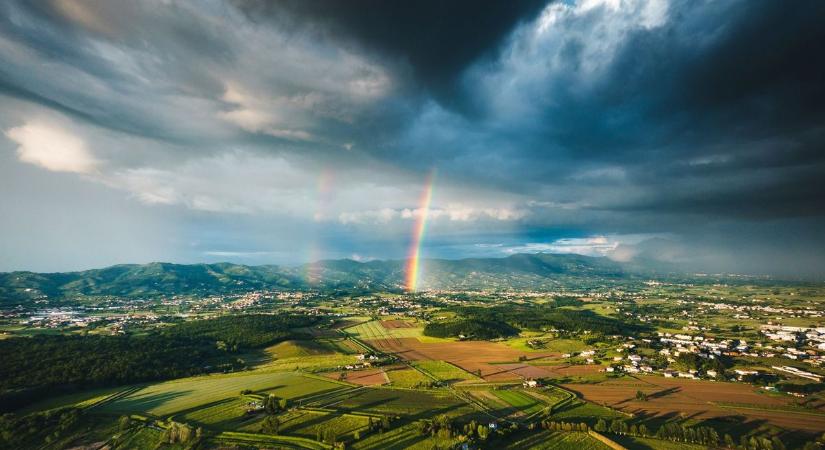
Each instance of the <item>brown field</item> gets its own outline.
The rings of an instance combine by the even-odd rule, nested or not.
[[[523,363],[508,364],[516,360],[525,353],[502,344],[484,341],[476,341],[424,343],[414,338],[390,338],[366,341],[371,345],[382,351],[395,354],[406,360],[443,360],[451,363],[467,371],[476,374],[479,369],[484,380],[493,381],[518,380],[528,375],[520,374],[516,371],[533,371],[538,368],[544,373],[550,369],[529,366]],[[559,355],[551,352],[541,353],[532,352],[527,355],[532,359],[536,359]],[[553,376],[551,375],[537,375],[541,376]]]
[[[385,320],[380,322],[382,326],[386,329],[409,328],[415,328],[415,324],[408,321],[400,320]]]
[[[769,395],[752,386],[744,384],[665,378],[654,376],[605,381],[597,384],[568,384],[562,386],[579,394],[586,400],[638,415],[666,416],[673,415],[685,418],[704,419],[727,416],[743,416],[748,421],[767,422],[783,428],[816,431],[825,430],[825,414],[793,408],[794,401],[791,397]],[[637,390],[648,394],[648,401],[637,401],[635,397]]]
[[[347,373],[347,377],[345,381],[355,384],[366,386],[373,386],[387,384],[389,381],[383,369],[369,369],[367,370],[352,371]],[[337,380],[339,376],[339,372],[332,372],[323,375],[329,378]]]

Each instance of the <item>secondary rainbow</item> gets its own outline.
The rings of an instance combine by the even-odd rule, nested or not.
[[[421,196],[413,229],[413,236],[408,256],[406,272],[406,287],[409,292],[415,292],[417,288],[420,266],[421,247],[426,230],[433,190],[435,171],[433,170],[427,178],[424,189]]]

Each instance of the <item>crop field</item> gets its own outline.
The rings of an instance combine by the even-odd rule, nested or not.
[[[415,328],[418,326],[413,322],[405,320],[394,319],[392,320],[384,320],[380,322],[382,327],[387,329],[410,328]]]
[[[518,390],[494,390],[490,392],[503,401],[516,409],[523,415],[529,416],[542,410],[546,405],[536,398]]]
[[[521,376],[510,371],[513,367],[502,366],[493,363],[517,362],[520,357],[526,354],[501,343],[482,341],[470,341],[422,342],[414,338],[398,338],[374,340],[368,341],[370,345],[376,346],[379,350],[396,355],[409,361],[434,361],[443,360],[474,374],[481,370],[481,377],[489,381],[520,380]],[[559,355],[552,352],[536,352],[530,354],[529,358],[541,358]],[[519,367],[527,364],[518,364]]]
[[[610,438],[622,445],[629,448],[644,450],[703,450],[707,448],[704,446],[672,441],[638,437],[610,435]]]
[[[264,350],[275,359],[281,359],[329,354],[333,352],[331,349],[317,342],[310,340],[292,340],[279,343]]]
[[[609,447],[586,433],[582,432],[564,432],[543,431],[530,434],[523,438],[513,442],[503,448],[515,450],[604,450],[611,450]]]
[[[365,386],[374,386],[386,384],[390,381],[382,368],[377,368],[375,369],[369,369],[354,371],[350,371],[346,372],[346,382]],[[337,380],[341,373],[336,371],[325,374],[324,376],[328,378]]]
[[[520,351],[527,352],[549,352],[568,353],[579,352],[588,348],[584,342],[578,339],[558,339],[549,334],[549,338],[539,333],[539,336],[523,337],[508,339],[503,343]],[[526,344],[531,340],[537,340],[542,343],[538,348],[534,348]]]
[[[415,425],[405,425],[390,430],[382,434],[376,433],[371,433],[359,441],[355,441],[348,447],[357,450],[430,450],[436,448],[441,448],[445,449],[450,448],[457,442],[455,439],[427,435],[423,435],[415,429]]]
[[[157,416],[164,416],[236,398],[242,390],[264,391],[273,393],[284,398],[294,399],[342,388],[339,384],[292,373],[254,373],[246,373],[195,377],[159,383],[144,387],[124,397],[103,405],[100,410],[110,412],[147,413]]]
[[[232,430],[243,424],[248,418],[245,413],[249,399],[238,397],[215,402],[203,407],[188,411],[184,414],[174,417],[177,419],[189,423],[226,430]]]
[[[609,422],[614,418],[627,419],[627,415],[609,408],[595,404],[576,400],[571,403],[553,412],[553,419],[557,420],[577,423],[584,422],[592,426],[601,418]]]
[[[422,336],[422,328],[418,327],[394,327],[390,328],[386,327],[379,321],[369,321],[346,329],[345,331],[357,338],[364,340],[392,340],[400,338],[416,338]]]
[[[341,338],[335,339],[325,339],[319,340],[319,343],[326,347],[334,352],[349,355],[355,354],[363,352],[362,348],[349,339]]]
[[[792,404],[792,397],[774,396],[761,392],[755,387],[744,384],[651,377],[642,377],[607,381],[595,384],[572,384],[563,386],[580,394],[584,399],[601,404],[605,404],[629,413],[662,416],[676,415],[696,419],[706,419],[728,416],[744,416],[747,421],[765,421],[784,428],[817,431],[825,430],[825,414],[815,410],[806,411],[789,408]],[[634,398],[638,389],[648,394],[648,401],[639,401]]]
[[[465,381],[477,381],[481,379],[475,375],[471,374],[464,370],[445,361],[437,361],[423,360],[411,363],[416,367],[440,380],[450,383]]]
[[[121,448],[136,450],[153,450],[157,448],[157,442],[161,439],[162,431],[155,429],[144,427],[137,431],[129,434],[119,443]]]
[[[418,391],[403,389],[375,388],[368,388],[359,390],[348,395],[341,401],[335,404],[335,408],[346,411],[355,411],[380,414],[391,414],[421,418],[428,418],[440,414],[447,414],[453,416],[471,415],[477,413],[474,409],[448,392],[440,391]]]
[[[296,436],[289,436],[271,435],[243,432],[222,432],[216,436],[212,440],[222,443],[237,444],[244,446],[253,446],[253,448],[303,448],[323,450],[328,449],[328,445],[317,442],[313,439],[309,439]],[[163,447],[166,448],[185,448],[183,447]]]
[[[301,410],[296,410],[279,415],[280,427],[279,433],[294,436],[310,439],[315,439],[319,431],[323,433],[329,429],[337,436],[341,437],[346,436],[351,437],[354,431],[362,429],[367,426],[368,417],[348,414],[340,414]],[[261,416],[256,422],[243,427],[244,431],[255,432],[260,431],[260,422]]]
[[[408,388],[412,388],[431,381],[431,379],[422,374],[417,370],[401,366],[403,367],[385,369],[385,372],[389,379],[393,387]]]
[[[312,371],[332,370],[340,366],[356,363],[355,355],[331,354],[327,355],[315,355],[278,359],[269,362],[259,367],[273,371],[293,371],[297,370]]]

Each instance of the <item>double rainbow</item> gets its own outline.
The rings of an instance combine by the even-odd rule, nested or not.
[[[406,274],[406,288],[408,292],[415,292],[417,289],[420,267],[421,246],[426,229],[430,206],[431,203],[435,174],[434,170],[430,172],[420,199],[419,206],[413,229],[413,235],[407,261]]]

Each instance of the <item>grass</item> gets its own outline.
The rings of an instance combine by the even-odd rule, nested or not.
[[[586,433],[582,432],[558,432],[542,430],[530,434],[508,443],[502,447],[507,449],[532,450],[611,450],[609,447]]]
[[[457,441],[453,439],[427,435],[422,435],[412,424],[393,428],[383,433],[371,433],[363,437],[362,440],[354,442],[348,447],[357,450],[430,450],[436,448],[452,448]]]
[[[338,367],[356,362],[355,356],[351,355],[330,354],[326,355],[302,356],[297,357],[278,359],[267,363],[260,368],[278,371],[288,371],[299,370],[316,371],[333,370]]]
[[[319,340],[319,344],[320,343],[335,352],[348,355],[362,353],[363,351],[360,346],[348,339],[340,338],[342,339],[325,339]]]
[[[70,394],[58,396],[33,403],[18,411],[19,414],[27,414],[33,412],[59,408],[73,405],[82,406],[92,403],[116,392],[121,388],[102,388]]]
[[[701,450],[707,448],[703,446],[699,445],[648,438],[626,436],[608,435],[609,438],[626,447],[631,449],[646,450]]]
[[[326,449],[330,448],[330,446],[309,439],[291,436],[269,435],[239,432],[222,432],[212,439],[217,441],[224,442],[251,445],[258,447],[270,447],[279,446],[276,448],[291,448]]]
[[[402,369],[392,370],[385,371],[393,387],[409,388],[413,388],[422,383],[426,383],[432,381],[431,379],[422,374],[417,370],[409,368]]]
[[[116,448],[140,450],[153,450],[157,448],[162,436],[162,431],[147,427],[140,427],[122,436],[117,442]]]
[[[527,416],[541,411],[546,406],[537,399],[525,393],[515,390],[493,390],[492,393],[498,398],[517,409]]]
[[[238,426],[244,421],[248,400],[242,397],[230,399],[188,412],[177,419],[183,422],[226,430],[230,430]]]
[[[409,416],[416,419],[423,418],[429,418],[439,414],[446,414],[454,416],[466,415],[475,413],[474,409],[448,392],[440,391],[418,391],[402,389],[394,389],[382,388],[378,389],[368,388],[354,392],[335,405],[337,409],[345,411],[353,411],[377,414],[387,414]]]
[[[339,439],[347,439],[352,437],[353,432],[367,427],[368,423],[368,417],[346,414],[328,414],[310,411],[291,411],[278,417],[281,422],[280,433],[285,434],[314,439],[319,431],[323,433],[330,429]]]
[[[411,364],[417,368],[431,375],[440,380],[450,383],[465,381],[478,381],[480,378],[454,365],[444,361],[428,361],[416,361]]]
[[[626,419],[629,417],[612,409],[587,402],[578,401],[578,403],[575,401],[568,406],[563,407],[553,413],[553,420],[572,422],[585,422],[592,426],[601,418],[605,419],[608,422],[614,418]]]
[[[292,373],[245,373],[205,376],[188,378],[149,385],[127,396],[104,405],[100,409],[105,412],[129,412],[146,413],[158,416],[169,415],[238,397],[241,390],[265,391],[274,393],[280,397],[293,399],[339,388],[339,384]]]
[[[422,336],[423,328],[400,328],[388,329],[382,326],[379,321],[370,321],[346,329],[345,331],[356,338],[366,340],[382,339],[405,338],[418,338]]]
[[[280,359],[320,355],[324,355],[332,353],[331,349],[317,342],[310,340],[291,340],[282,342],[267,348],[264,351],[274,358]]]

